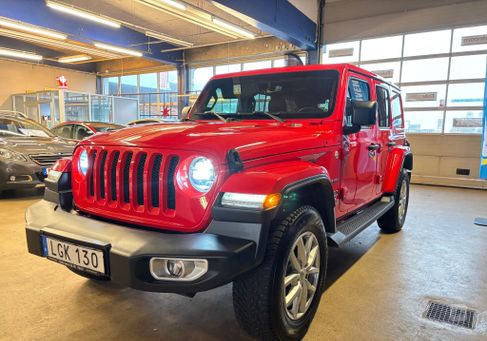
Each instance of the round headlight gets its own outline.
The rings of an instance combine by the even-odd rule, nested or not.
[[[80,155],[79,158],[78,163],[79,169],[84,176],[86,176],[88,169],[89,162],[87,150],[83,150]]]
[[[189,179],[192,186],[198,191],[204,193],[208,192],[214,184],[216,176],[214,167],[210,159],[203,157],[196,157],[191,163],[189,169]]]

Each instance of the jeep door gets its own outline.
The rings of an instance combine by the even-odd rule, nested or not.
[[[378,133],[377,139],[380,146],[379,150],[377,150],[378,174],[378,181],[376,181],[376,187],[375,191],[377,194],[381,193],[384,176],[387,170],[387,165],[389,154],[389,150],[393,147],[395,143],[392,138],[391,126],[392,122],[391,118],[390,95],[390,87],[386,84],[382,84],[376,80],[375,85],[375,89],[377,101],[377,111],[378,115],[377,119],[378,127],[377,133]]]
[[[342,162],[341,193],[342,197],[339,208],[342,214],[352,211],[369,202],[375,195],[375,180],[377,172],[376,153],[372,148],[376,145],[376,125],[370,126],[362,126],[359,132],[349,134],[343,136],[342,149]],[[372,93],[371,91],[373,84],[369,78],[355,73],[351,73],[348,81],[347,96],[347,102],[352,100],[359,101],[367,101],[372,100]],[[347,112],[347,105],[345,105],[344,111],[344,126],[352,126],[352,121],[351,112]]]

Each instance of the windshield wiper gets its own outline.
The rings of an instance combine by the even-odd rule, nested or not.
[[[251,113],[253,114],[252,115],[256,114],[259,115],[264,115],[269,117],[279,122],[283,123],[284,121],[283,119],[275,115],[271,114],[267,112],[261,111],[255,111]]]

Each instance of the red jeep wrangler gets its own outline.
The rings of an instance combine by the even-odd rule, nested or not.
[[[183,122],[168,124],[150,124],[97,135],[81,142],[76,148],[72,159],[61,159],[49,173],[44,199],[30,207],[26,214],[26,232],[29,252],[63,264],[79,275],[94,279],[107,280],[140,290],[191,295],[233,282],[233,304],[238,321],[249,334],[262,339],[299,339],[304,336],[317,309],[324,287],[327,263],[327,248],[342,246],[375,221],[385,233],[401,231],[408,206],[409,183],[413,160],[404,132],[403,116],[399,89],[373,74],[354,66],[346,64],[301,66],[227,74],[214,77],[206,86]]]

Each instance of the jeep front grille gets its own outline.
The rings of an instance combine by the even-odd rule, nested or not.
[[[72,155],[69,153],[54,153],[50,154],[32,154],[28,156],[37,164],[43,167],[51,167],[58,160],[64,157],[69,157]]]
[[[179,162],[179,157],[172,155],[165,156],[160,153],[126,149],[114,150],[95,149],[91,151],[89,158],[88,185],[87,195],[89,200],[96,201],[98,206],[110,205],[117,202],[122,206],[133,209],[143,208],[147,209],[156,208],[175,210],[176,206],[175,185],[174,180],[176,168]]]

